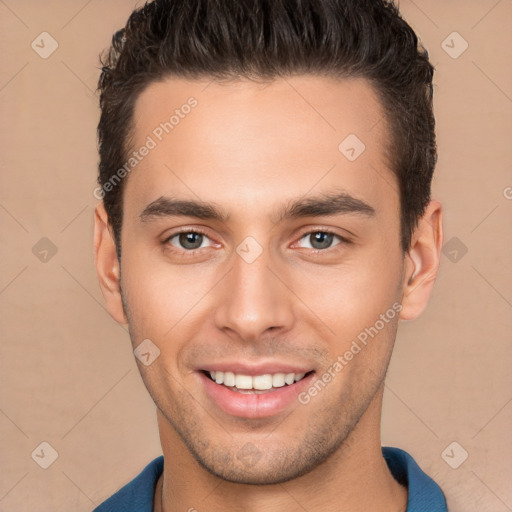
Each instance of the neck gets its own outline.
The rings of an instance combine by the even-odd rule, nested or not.
[[[281,484],[269,485],[249,485],[233,483],[221,479],[205,470],[192,456],[180,438],[159,411],[158,419],[165,462],[164,471],[158,482],[155,492],[155,512],[200,511],[218,512],[228,510],[243,510],[249,512],[262,512],[280,510],[288,512],[332,512],[360,512],[364,510],[378,510],[382,512],[405,512],[407,505],[407,490],[394,480],[382,455],[380,437],[380,415],[383,393],[378,393],[356,426],[341,446],[323,463],[312,471],[298,478]]]

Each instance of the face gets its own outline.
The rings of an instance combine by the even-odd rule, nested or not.
[[[385,158],[389,138],[382,110],[371,86],[363,79],[337,80],[307,75],[265,84],[243,81],[224,83],[171,79],[150,85],[136,101],[132,149],[141,157],[127,179],[123,205],[121,288],[134,349],[145,339],[157,357],[149,366],[139,364],[142,377],[163,418],[161,428],[172,431],[204,469],[226,480],[249,483],[277,483],[305,474],[337,452],[380,393],[396,332],[404,284],[404,256],[400,248],[399,188]],[[174,114],[171,128],[164,124]]]

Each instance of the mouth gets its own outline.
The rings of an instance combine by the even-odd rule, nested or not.
[[[273,417],[285,412],[289,414],[291,410],[299,405],[298,395],[310,385],[314,377],[315,370],[307,371],[264,373],[249,375],[241,372],[204,369],[197,372],[207,398],[218,411],[232,417],[247,418],[252,419]]]

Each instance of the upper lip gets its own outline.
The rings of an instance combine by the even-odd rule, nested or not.
[[[267,374],[286,373],[304,374],[313,370],[312,366],[307,366],[303,364],[295,364],[287,362],[272,361],[255,363],[236,361],[225,361],[223,362],[219,362],[206,364],[197,368],[198,371],[213,371],[230,372],[243,375],[254,376]]]

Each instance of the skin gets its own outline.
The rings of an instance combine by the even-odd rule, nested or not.
[[[302,511],[351,511],[372,510],[396,512],[406,510],[407,490],[393,479],[381,454],[380,425],[384,380],[399,321],[416,319],[426,307],[437,273],[442,237],[442,205],[432,199],[414,232],[410,250],[404,254],[400,248],[399,188],[384,156],[389,137],[381,106],[371,86],[364,79],[336,79],[314,76],[297,76],[265,84],[244,80],[225,82],[173,79],[151,84],[136,101],[132,148],[139,148],[155,128],[193,95],[199,103],[130,173],[124,192],[121,246],[122,274],[103,204],[96,207],[95,246],[97,272],[109,312],[117,322],[128,324],[133,347],[150,338],[161,354],[150,366],[138,365],[145,384],[156,404],[165,468],[155,493],[155,509],[170,512],[187,510]],[[224,413],[206,395],[196,369],[229,357],[248,362],[285,361],[309,366],[319,379],[362,331],[373,324],[396,302],[403,308],[308,404],[295,403],[283,413],[263,418],[240,418]],[[341,190],[371,205],[376,214],[344,213],[278,220],[279,213],[292,201]],[[142,221],[140,215],[149,204],[163,196],[212,203],[228,215],[227,221],[178,216],[152,216]],[[357,134],[367,149],[352,163],[337,148],[347,134]],[[202,248],[188,252],[174,235],[179,228],[204,230]],[[248,235],[256,239],[264,252],[249,264],[235,250]],[[249,442],[257,449],[260,459],[249,467],[236,455]],[[325,230],[335,233],[330,247],[319,249],[309,234]]]

